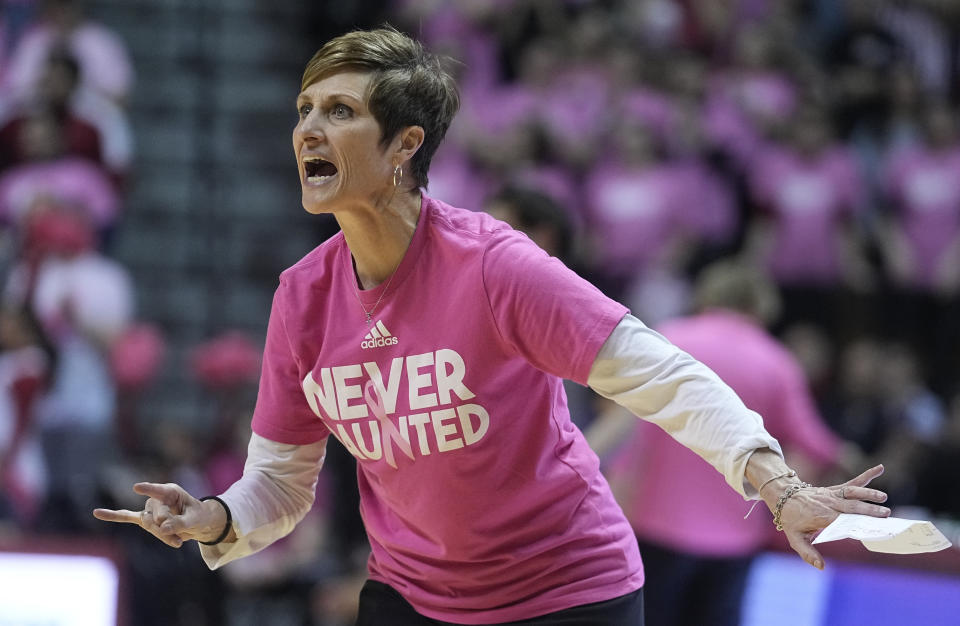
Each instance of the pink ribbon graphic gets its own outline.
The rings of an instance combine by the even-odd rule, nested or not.
[[[388,418],[385,408],[372,380],[367,380],[364,387],[364,400],[377,419],[380,425],[383,453],[387,463],[394,469],[398,469],[394,454],[392,443],[396,443],[400,450],[412,460],[414,460],[411,444],[402,436],[396,425]]]

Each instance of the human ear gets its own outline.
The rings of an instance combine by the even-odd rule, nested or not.
[[[424,129],[419,126],[409,126],[401,130],[398,136],[399,144],[396,154],[400,161],[404,162],[410,159],[417,151],[423,143],[425,135]]]

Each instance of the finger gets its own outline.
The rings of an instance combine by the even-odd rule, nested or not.
[[[183,541],[178,536],[172,535],[161,530],[160,526],[152,516],[149,511],[144,511],[141,515],[141,519],[140,524],[142,528],[166,544],[172,547],[177,548],[181,547]]]
[[[150,514],[156,524],[160,525],[171,516],[177,514],[177,512],[172,510],[170,507],[153,498],[147,500],[144,508],[146,512]]]
[[[163,533],[178,535],[192,535],[196,530],[196,523],[193,516],[189,515],[175,515],[166,520],[161,524],[160,529]]]
[[[820,570],[824,569],[824,563],[823,558],[817,549],[812,546],[809,535],[799,532],[790,532],[786,533],[789,544],[794,550],[804,561]]]
[[[856,477],[846,482],[841,486],[852,486],[865,487],[875,478],[883,474],[884,468],[882,464],[880,464],[865,471]]]
[[[851,500],[861,500],[873,502],[885,502],[887,499],[887,495],[884,491],[862,487],[846,486],[842,488],[841,497]]]
[[[864,515],[883,518],[887,517],[891,514],[891,510],[887,507],[869,503],[858,500],[843,500],[837,509],[844,513]]]
[[[137,512],[126,510],[114,510],[98,508],[93,511],[93,516],[98,519],[104,521],[122,523],[127,523],[141,525],[141,512]]]
[[[153,518],[154,521],[159,527],[173,515],[169,508],[164,507],[164,508],[154,513]]]
[[[210,526],[210,520],[205,518],[203,509],[199,507],[189,507],[183,514],[169,516],[171,517],[162,523],[160,527],[161,531],[165,533],[178,535],[182,538],[187,539],[191,539],[196,538],[198,534],[202,534]]]
[[[136,493],[153,498],[168,506],[173,507],[179,502],[180,496],[180,492],[175,485],[170,483],[164,484],[142,482],[134,485],[133,489]]]

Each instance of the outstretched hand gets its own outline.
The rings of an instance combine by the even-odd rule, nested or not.
[[[226,513],[219,503],[213,500],[199,501],[177,484],[138,483],[132,488],[135,492],[148,497],[142,511],[116,510],[98,508],[92,512],[95,518],[105,521],[121,523],[136,524],[171,547],[180,548],[185,540],[213,541],[221,534],[226,523]]]
[[[812,543],[817,533],[835,520],[840,513],[860,514],[876,517],[888,517],[891,512],[889,508],[871,503],[886,501],[887,496],[884,492],[866,487],[872,480],[882,474],[884,470],[883,465],[877,465],[845,483],[828,487],[810,487],[801,489],[784,503],[781,514],[781,521],[784,532],[791,547],[808,563],[822,570],[825,563],[822,556]]]

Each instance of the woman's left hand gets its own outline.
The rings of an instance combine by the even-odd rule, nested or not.
[[[889,508],[871,502],[885,502],[888,496],[883,492],[866,486],[885,471],[882,465],[877,465],[845,483],[829,487],[811,487],[800,489],[784,503],[781,513],[781,525],[791,547],[808,563],[819,569],[824,569],[823,555],[811,544],[818,532],[834,521],[840,513],[858,514],[876,517],[888,517],[891,512]],[[775,500],[770,507],[772,511],[775,507]]]

